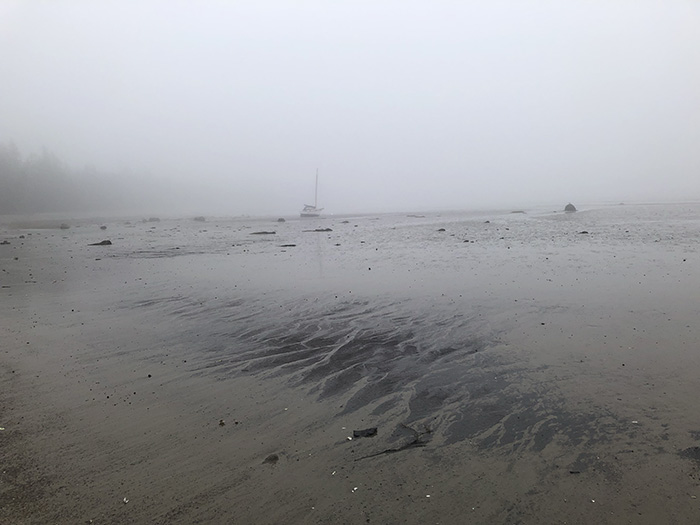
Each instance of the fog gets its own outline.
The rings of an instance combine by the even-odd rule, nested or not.
[[[700,3],[688,1],[508,1],[244,1],[226,2],[126,1],[77,1],[33,2],[4,0],[0,5],[0,143],[16,146],[22,158],[48,150],[74,173],[96,172],[112,185],[115,178],[145,199],[130,204],[176,211],[234,215],[295,214],[313,198],[315,172],[319,170],[319,204],[329,213],[510,207],[574,203],[700,200]]]

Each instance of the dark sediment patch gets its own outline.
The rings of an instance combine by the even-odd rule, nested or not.
[[[139,303],[141,307],[162,309],[194,326],[207,319],[210,332],[207,347],[197,351],[190,361],[196,373],[225,378],[241,374],[285,379],[289,385],[320,401],[333,400],[338,403],[337,416],[345,416],[363,410],[378,417],[399,413],[407,425],[434,424],[435,445],[450,445],[466,440],[474,441],[483,450],[524,451],[539,452],[558,441],[573,446],[608,442],[629,432],[629,426],[609,411],[592,409],[584,411],[573,409],[546,388],[537,385],[529,379],[530,370],[507,353],[490,351],[500,345],[499,334],[477,316],[461,315],[441,319],[440,313],[425,311],[417,315],[409,306],[394,302],[350,301],[331,305],[304,301],[273,307],[251,299],[205,305],[195,299],[184,297],[165,297]]]
[[[689,459],[694,461],[700,465],[700,446],[693,446],[682,450],[679,453],[680,456],[686,459]]]

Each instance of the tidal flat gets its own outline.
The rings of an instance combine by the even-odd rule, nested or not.
[[[380,524],[533,523],[699,523],[700,515],[700,412],[696,408],[700,382],[700,204],[581,207],[575,214],[549,210],[373,215],[300,219],[201,218],[38,220],[0,221],[0,279],[0,453],[0,522],[9,524],[374,523]],[[377,428],[366,437],[353,437],[355,431]]]

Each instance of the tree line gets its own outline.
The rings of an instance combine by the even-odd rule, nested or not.
[[[87,166],[79,170],[71,168],[56,155],[45,148],[39,153],[33,153],[23,156],[13,142],[0,143],[0,215],[54,212],[70,212],[119,210],[129,206],[133,196],[117,174],[100,172],[96,168]]]

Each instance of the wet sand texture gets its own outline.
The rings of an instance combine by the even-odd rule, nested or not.
[[[601,207],[570,214],[548,212],[361,216],[303,220],[186,219],[34,222],[0,226],[0,452],[0,524],[369,523],[700,523],[700,416],[695,403],[700,386],[700,263],[700,204]],[[93,245],[106,239],[99,226],[107,225],[111,245]]]

